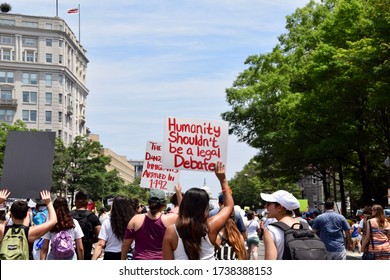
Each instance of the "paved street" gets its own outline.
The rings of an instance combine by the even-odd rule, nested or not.
[[[362,254],[360,254],[356,251],[357,252],[353,252],[347,251],[347,260],[361,260],[361,258]],[[264,245],[262,240],[260,240],[259,255],[259,260],[264,260]]]

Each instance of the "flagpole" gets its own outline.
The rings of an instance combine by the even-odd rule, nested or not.
[[[58,17],[58,0],[56,0],[56,17]]]
[[[79,21],[79,41],[81,44],[81,34],[80,36],[81,31],[80,30],[81,30],[80,25],[80,15],[81,13],[80,8],[80,4],[78,4],[78,9]]]

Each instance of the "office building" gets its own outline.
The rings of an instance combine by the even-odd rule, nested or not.
[[[24,121],[29,129],[33,129],[56,132],[57,136],[62,138],[65,144],[72,142],[77,135],[86,135],[86,100],[89,92],[86,83],[87,65],[89,61],[86,56],[86,51],[63,19],[56,17],[40,17],[25,15],[5,13],[0,13],[0,122],[13,123],[19,119]]]

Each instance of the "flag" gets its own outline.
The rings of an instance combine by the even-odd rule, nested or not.
[[[78,14],[79,11],[78,8],[72,8],[74,9],[70,9],[66,12],[69,14]]]

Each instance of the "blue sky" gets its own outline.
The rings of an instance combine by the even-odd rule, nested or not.
[[[202,119],[221,120],[220,114],[230,109],[225,100],[225,89],[231,87],[238,74],[246,68],[244,62],[249,55],[269,52],[277,43],[277,37],[285,32],[286,16],[292,14],[296,9],[305,5],[310,0],[132,0],[114,0],[108,1],[94,0],[58,0],[58,15],[65,20],[72,29],[75,35],[79,35],[79,16],[66,14],[68,9],[80,7],[80,37],[82,45],[86,48],[89,61],[87,76],[87,85],[90,91],[87,101],[87,125],[94,134],[99,134],[101,144],[119,154],[135,160],[143,159],[147,140],[163,141],[165,116]],[[229,179],[237,173],[257,152],[244,143],[238,143],[234,136],[229,136],[227,168],[227,175]],[[6,2],[12,5],[12,13],[28,14],[39,16],[56,16],[56,0],[19,0]],[[218,192],[219,186],[214,174],[202,172],[181,171],[181,182],[184,190],[193,187],[202,187],[204,180],[215,196]]]

